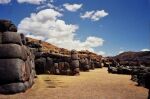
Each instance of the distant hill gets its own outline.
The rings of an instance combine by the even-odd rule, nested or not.
[[[130,52],[125,52],[118,55],[112,58],[118,59],[122,61],[136,62],[145,63],[146,64],[150,64],[150,51],[144,51],[138,52],[134,52],[128,51]]]

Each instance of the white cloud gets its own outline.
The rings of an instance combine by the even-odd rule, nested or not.
[[[46,1],[47,0],[17,0],[19,4],[20,3],[27,3],[34,4],[38,5]]]
[[[91,18],[93,14],[95,11],[89,11],[85,12],[85,14],[80,16],[80,17],[84,19],[87,18]]]
[[[50,2],[46,3],[48,2],[46,2],[36,8],[37,10],[41,10],[47,8],[56,9],[54,10],[60,11],[64,11],[64,9],[60,7],[55,6]]]
[[[79,16],[83,19],[91,19],[93,21],[98,21],[102,18],[110,14],[108,14],[108,13],[103,10],[99,10],[95,11],[87,11],[83,14],[82,14]]]
[[[126,52],[122,50],[117,53],[120,54],[124,52]]]
[[[106,56],[106,53],[103,51],[98,51],[97,54],[99,55]]]
[[[102,46],[99,44],[97,46],[95,46],[95,43],[98,44],[96,43],[100,43],[99,42],[99,39],[102,40],[100,39],[102,38],[97,38],[98,40],[93,41],[96,42],[94,43],[91,45],[91,42],[87,40],[91,37],[89,37],[83,42],[82,42],[79,40],[75,40],[73,35],[73,39],[72,36],[68,38],[66,39],[65,37],[63,40],[55,38],[51,38],[46,41],[50,43],[51,43],[60,47],[65,48],[70,50],[73,49],[80,51],[81,50],[88,50],[92,52],[94,52],[93,46],[94,47],[95,47]]]
[[[78,10],[82,7],[82,4],[72,4],[66,3],[62,5],[69,11],[74,12]]]
[[[28,37],[35,39],[42,40],[44,41],[45,38],[41,36],[36,36],[28,34],[25,36]]]
[[[27,3],[39,5],[45,3],[53,3],[55,1],[53,0],[15,0],[19,3]],[[11,0],[0,0],[0,4],[6,4],[11,2]]]
[[[27,3],[39,5],[45,2],[49,2],[50,3],[55,2],[52,0],[15,0],[19,3]],[[6,4],[11,2],[11,0],[0,0],[0,4]]]
[[[108,15],[108,13],[103,10],[99,11],[96,11],[91,18],[92,20],[97,21],[101,19],[99,18],[102,18]]]
[[[141,51],[150,51],[150,49],[144,48],[146,49],[142,49]]]
[[[91,36],[87,37],[85,41],[81,42],[80,40],[75,39],[76,31],[79,27],[77,26],[79,25],[67,24],[62,20],[58,18],[62,16],[62,14],[61,13],[53,9],[46,9],[42,10],[37,13],[32,13],[30,16],[23,19],[18,26],[18,31],[21,33],[25,33],[27,36],[44,40],[59,47],[65,48],[70,50],[72,49],[81,50],[85,50],[94,51],[94,48],[100,46],[102,46],[104,41],[102,38],[95,37]]]
[[[96,47],[100,45],[103,45],[104,40],[99,38],[90,36],[90,37],[87,38],[84,44],[85,47],[89,47],[88,46],[92,47]]]
[[[11,0],[0,0],[0,4],[6,4],[11,2]]]

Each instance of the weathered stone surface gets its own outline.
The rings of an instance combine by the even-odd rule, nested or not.
[[[22,92],[26,91],[29,88],[33,85],[35,75],[34,60],[34,56],[26,45],[26,40],[23,34],[22,36],[16,32],[17,30],[17,29],[14,24],[13,25],[11,21],[4,20],[0,20],[0,93],[6,94],[10,94]]]

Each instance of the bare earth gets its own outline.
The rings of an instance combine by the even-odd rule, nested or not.
[[[137,87],[135,83],[130,80],[130,76],[126,75],[109,74],[108,75],[106,68],[101,69],[92,70],[89,72],[81,72],[80,76],[70,76],[50,75],[39,75],[35,82],[36,82],[33,87],[24,93],[17,94],[13,95],[0,95],[0,99],[147,99],[148,94],[148,90],[142,87]]]

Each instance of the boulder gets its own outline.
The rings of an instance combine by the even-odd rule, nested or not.
[[[22,45],[22,43],[20,35],[15,32],[6,32],[2,33],[2,43],[5,44],[9,44],[10,43]]]
[[[78,54],[72,54],[71,57],[72,60],[78,60],[79,59]]]
[[[75,69],[73,68],[79,68],[79,60],[72,60],[70,64],[71,68]]]
[[[27,58],[27,53],[26,49],[25,49],[19,45],[15,44],[1,44],[0,47],[0,59],[13,58],[18,58],[24,60],[28,59]]]
[[[11,21],[7,20],[0,20],[0,32],[10,31],[15,32],[17,32],[17,28]]]
[[[16,82],[28,80],[25,78],[27,78],[25,74],[26,72],[25,68],[25,64],[24,61],[23,61],[20,59],[0,59],[0,83],[5,84],[3,83],[7,83]]]
[[[26,92],[24,91],[28,88],[26,87],[30,85],[27,85],[27,82],[26,84],[22,82],[17,82],[19,83],[13,83],[5,84],[0,86],[0,93],[5,94],[13,94],[21,92]]]

